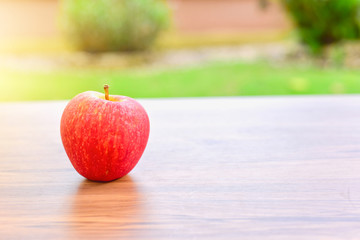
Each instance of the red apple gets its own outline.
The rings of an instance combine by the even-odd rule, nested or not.
[[[90,180],[97,181],[111,181],[122,177],[129,173],[135,166],[138,162],[144,151],[148,140],[150,127],[148,115],[142,106],[135,100],[129,97],[124,96],[108,95],[108,86],[105,84],[105,95],[101,93],[90,91],[79,94],[72,99],[67,105],[62,115],[60,128],[62,141],[66,152],[73,166],[79,174]]]

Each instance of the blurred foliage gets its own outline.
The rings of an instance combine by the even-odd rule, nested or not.
[[[143,50],[151,46],[158,35],[169,24],[169,10],[164,1],[160,0],[61,0],[61,8],[60,21],[64,32],[72,45],[79,49],[92,52],[115,51],[126,51]]]
[[[283,5],[287,9],[297,28],[301,41],[315,54],[322,54],[325,47],[329,45],[341,42],[342,40],[359,38],[360,33],[359,28],[360,24],[359,19],[360,0],[282,0]]]
[[[258,0],[260,8],[265,9],[269,6],[269,1],[267,0]]]

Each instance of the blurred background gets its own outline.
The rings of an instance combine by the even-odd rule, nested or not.
[[[149,0],[0,0],[0,101],[23,101],[69,99],[81,92],[90,90],[101,91],[105,83],[110,84],[110,93],[140,98],[263,95],[320,94],[337,94],[360,93],[360,44],[360,0],[354,0]]]

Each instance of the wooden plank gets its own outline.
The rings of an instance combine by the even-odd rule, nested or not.
[[[288,239],[360,239],[360,123],[360,96],[326,97],[290,97],[224,98],[142,100],[141,102],[148,111],[151,122],[151,134],[147,149],[139,164],[128,176],[116,181],[104,184],[87,181],[77,174],[73,169],[62,147],[59,132],[59,121],[66,102],[0,103],[0,239]]]

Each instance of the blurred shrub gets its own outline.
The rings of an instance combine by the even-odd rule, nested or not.
[[[354,39],[359,37],[359,12],[360,0],[282,0],[282,2],[292,18],[297,29],[301,40],[304,44],[308,46],[313,53],[318,54],[322,53],[325,47],[331,44],[340,42],[346,39]]]
[[[169,10],[164,1],[160,0],[61,0],[61,10],[60,19],[62,26],[64,32],[71,44],[80,49],[92,52],[111,51],[126,51],[143,50],[151,46],[158,35],[167,25],[169,21]]]

